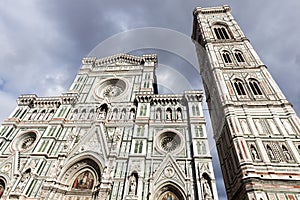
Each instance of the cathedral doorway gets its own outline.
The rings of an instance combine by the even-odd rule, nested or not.
[[[179,199],[174,193],[170,191],[165,191],[167,192],[163,193],[159,199],[160,200],[179,200]]]
[[[155,200],[184,200],[186,199],[181,191],[176,187],[172,184],[170,184],[165,186],[164,186],[160,189],[158,191],[154,197]]]

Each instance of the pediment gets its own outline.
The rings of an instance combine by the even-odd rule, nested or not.
[[[184,188],[185,187],[185,183],[186,177],[184,173],[179,165],[171,154],[167,154],[166,156],[153,175],[153,181],[154,185],[160,185],[160,184],[171,180],[179,184]]]

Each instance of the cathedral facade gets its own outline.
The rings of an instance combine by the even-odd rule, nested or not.
[[[249,41],[235,21],[228,6],[209,8],[195,8],[194,13],[193,38],[195,43],[200,65],[200,69],[210,113],[213,130],[228,198],[234,200],[300,200],[300,171],[299,167],[300,161],[300,126],[299,119],[291,105],[287,100],[254,50]]]
[[[104,58],[83,57],[82,66],[68,92],[56,97],[39,97],[33,94],[21,95],[17,101],[17,107],[3,123],[0,130],[0,199],[16,199],[109,200],[141,200],[217,200],[218,196],[208,143],[202,107],[203,91],[186,91],[182,94],[158,94],[156,72],[158,64],[157,55],[136,56],[125,54],[119,54]],[[234,19],[228,6],[208,8],[196,8],[194,12],[193,32],[192,37],[195,43],[204,87],[228,199],[233,200],[300,200],[300,122],[290,103],[286,99]]]
[[[68,92],[57,97],[39,97],[35,95],[23,95],[18,98],[18,106],[2,125],[0,135],[0,173],[1,195],[3,199],[62,199],[66,200],[111,199],[134,199],[169,200],[206,199],[210,200],[218,198],[202,109],[203,91],[187,91],[182,94],[157,94],[156,77],[155,73],[158,63],[156,55],[145,55],[140,57],[124,54],[103,58],[83,58],[82,66]]]

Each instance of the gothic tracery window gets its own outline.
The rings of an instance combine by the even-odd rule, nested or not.
[[[225,63],[232,63],[232,60],[230,56],[230,53],[226,51],[225,50],[222,54],[223,59]]]
[[[238,95],[246,95],[245,88],[244,90],[243,82],[241,80],[237,79],[236,79],[233,81],[234,87]]]
[[[236,59],[239,63],[241,62],[245,62],[245,60],[242,53],[243,52],[237,51],[236,50],[234,54]]]
[[[254,95],[262,95],[262,92],[257,81],[254,79],[249,79],[249,85],[251,89],[251,91],[252,91]]]
[[[219,26],[216,26],[213,28],[216,38],[220,40],[230,39],[230,37],[228,31],[226,27],[221,25],[217,25]]]

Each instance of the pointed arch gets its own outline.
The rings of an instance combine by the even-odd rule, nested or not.
[[[232,63],[232,61],[231,56],[229,51],[224,51],[226,50],[222,51],[222,56],[225,63],[228,64]]]
[[[263,95],[263,94],[259,85],[258,81],[256,79],[252,78],[250,78],[249,80],[248,78],[248,83],[251,90],[254,95]]]
[[[178,120],[182,120],[182,110],[179,106],[176,110],[176,119]]]
[[[128,178],[128,194],[131,195],[137,195],[138,185],[138,173],[135,171],[133,171]]]
[[[241,79],[235,78],[233,81],[233,85],[238,95],[246,95],[246,93],[243,82]]]
[[[240,50],[235,50],[234,53],[235,58],[237,61],[237,62],[241,63],[245,62],[245,60],[243,54]]]
[[[212,27],[213,32],[216,39],[220,40],[224,40],[231,39],[231,34],[229,30],[228,25],[224,22],[215,22]]]
[[[153,198],[151,199],[160,200],[169,200],[170,198],[173,200],[186,200],[186,195],[182,189],[181,187],[180,187],[174,182],[170,180],[168,180],[159,186],[155,192]]]
[[[205,171],[202,175],[201,179],[201,183],[203,198],[206,199],[214,199],[214,196],[212,186],[212,182],[210,177]]]

